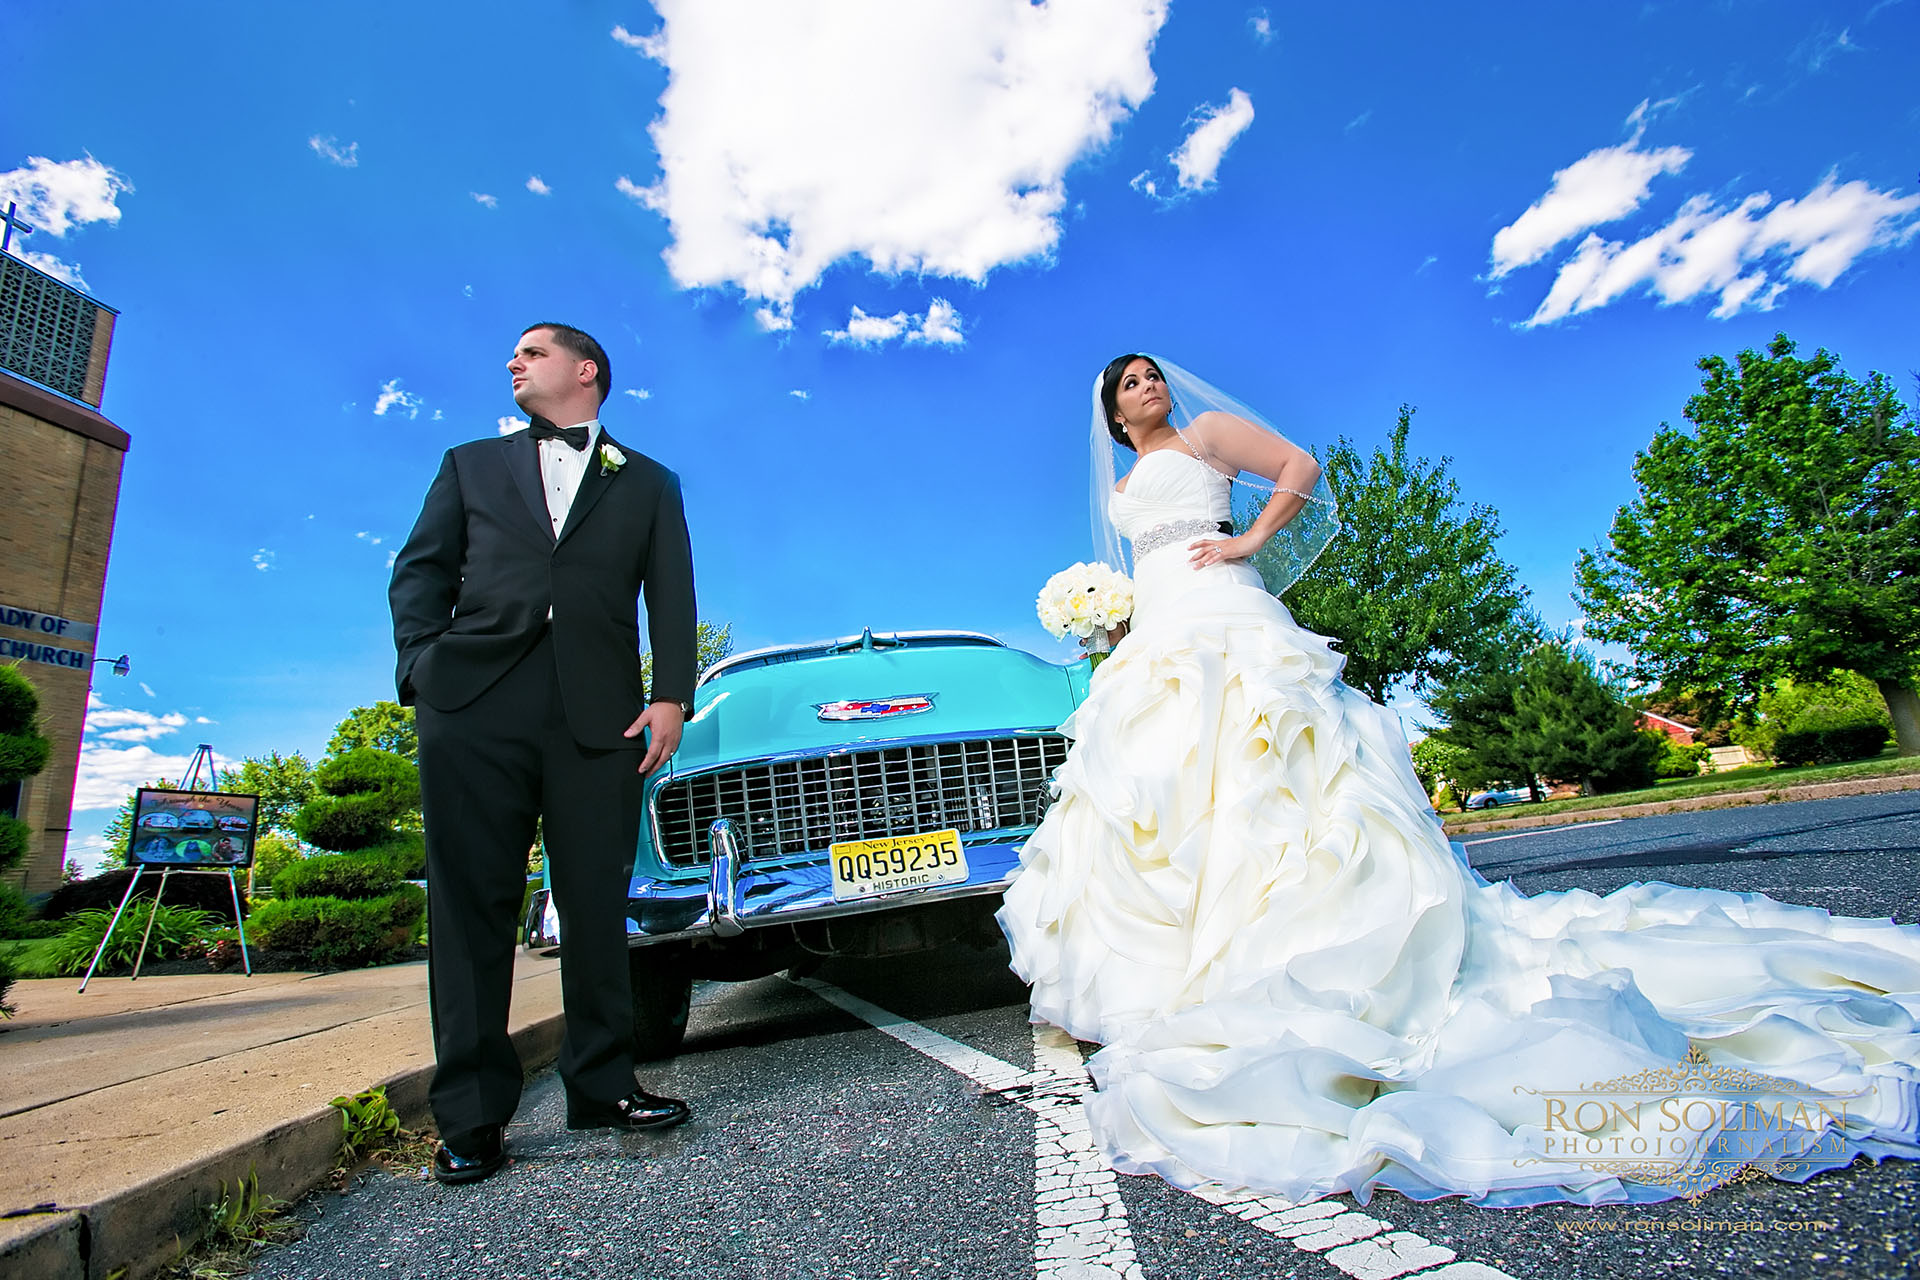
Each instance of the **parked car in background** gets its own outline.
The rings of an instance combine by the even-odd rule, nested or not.
[[[1530,789],[1524,786],[1484,791],[1470,795],[1465,804],[1465,808],[1471,810],[1489,808],[1505,805],[1529,802],[1533,799]]]
[[[681,744],[667,766],[649,779],[630,892],[628,928],[638,1055],[670,1055],[683,1038],[694,979],[748,980],[782,970],[811,968],[827,957],[876,957],[913,953],[965,939],[993,946],[1000,936],[993,919],[1024,843],[1050,803],[1050,780],[1069,747],[1058,727],[1085,696],[1091,668],[1086,660],[1058,666],[983,634],[956,632],[867,633],[852,638],[756,650],[726,658],[703,673]],[[526,945],[540,950],[564,944],[545,884],[528,901]]]

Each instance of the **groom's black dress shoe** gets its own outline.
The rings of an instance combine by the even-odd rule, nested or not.
[[[468,1150],[459,1154],[443,1143],[434,1153],[432,1168],[435,1179],[443,1184],[455,1185],[479,1181],[499,1170],[506,1160],[502,1131],[498,1126],[472,1134],[462,1143]]]
[[[642,1131],[668,1128],[686,1122],[692,1114],[688,1105],[680,1100],[657,1096],[637,1088],[632,1093],[613,1103],[599,1103],[568,1098],[567,1129],[572,1130],[610,1128],[627,1131]]]

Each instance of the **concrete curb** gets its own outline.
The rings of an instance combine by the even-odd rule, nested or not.
[[[223,1190],[255,1172],[261,1190],[287,1201],[299,1199],[320,1185],[332,1168],[343,1137],[339,1112],[329,1105],[244,1138],[213,1155],[179,1169],[167,1171],[85,1206],[48,1205],[0,1222],[0,1280],[104,1280],[123,1267],[126,1280],[152,1275],[174,1260],[203,1228],[205,1207],[218,1202]],[[555,1014],[528,1022],[512,1032],[512,1039],[526,1071],[541,1069],[557,1058],[564,1030],[564,1015]],[[427,1091],[433,1068],[423,1065],[358,1087],[385,1085],[391,1106],[411,1127],[428,1118]]]
[[[1475,833],[1535,828],[1756,805],[1920,789],[1920,772],[1760,790],[1741,791],[1638,804],[1566,811],[1548,815],[1526,814],[1508,818],[1477,820],[1444,826],[1449,836]]]

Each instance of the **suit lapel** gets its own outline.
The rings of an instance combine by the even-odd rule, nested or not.
[[[504,442],[506,448],[508,467],[518,488],[539,528],[551,543],[554,539],[551,516],[545,500],[537,444],[528,430],[522,430],[507,437]]]
[[[558,541],[563,542],[578,528],[618,475],[618,469],[609,470],[601,464],[600,447],[607,444],[620,448],[603,427],[598,438],[589,449],[587,468],[576,493],[567,518],[558,536]]]

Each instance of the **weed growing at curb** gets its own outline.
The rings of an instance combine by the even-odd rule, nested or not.
[[[220,1201],[204,1207],[206,1222],[201,1238],[162,1273],[163,1280],[231,1280],[250,1271],[260,1251],[269,1246],[290,1242],[304,1232],[304,1225],[286,1213],[288,1203],[260,1189],[256,1170],[250,1170],[246,1177],[235,1181],[231,1190],[222,1182]]]
[[[333,1171],[332,1180],[338,1190],[359,1166],[371,1161],[396,1174],[411,1172],[431,1159],[433,1144],[426,1134],[405,1128],[389,1103],[384,1086],[376,1086],[351,1096],[336,1097],[330,1104],[342,1112],[343,1140],[338,1164]]]

